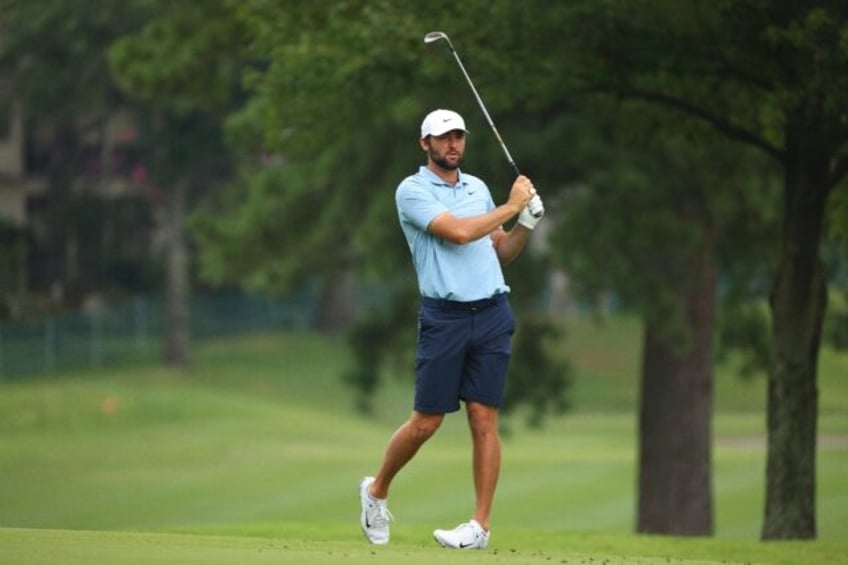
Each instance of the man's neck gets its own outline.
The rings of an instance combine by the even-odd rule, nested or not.
[[[427,168],[448,184],[455,185],[458,183],[458,176],[459,174],[458,169],[445,169],[430,161]]]

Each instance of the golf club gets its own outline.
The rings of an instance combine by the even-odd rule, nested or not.
[[[498,141],[508,161],[516,176],[521,174],[520,170],[516,164],[495,125],[483,101],[473,83],[449,37],[443,32],[437,31],[431,31],[424,36],[424,43],[432,43],[441,40],[446,41],[457,63],[474,95],[483,114],[487,122]],[[535,194],[528,205],[532,214],[537,217],[541,216],[543,212],[539,196]]]

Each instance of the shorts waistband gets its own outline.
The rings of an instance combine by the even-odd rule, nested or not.
[[[422,304],[429,307],[445,310],[462,311],[479,311],[490,307],[505,301],[507,298],[507,293],[500,293],[488,298],[466,302],[449,300],[429,297],[421,297]]]

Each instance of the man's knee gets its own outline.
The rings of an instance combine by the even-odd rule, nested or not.
[[[491,433],[497,433],[498,419],[498,408],[475,402],[468,402],[466,406],[467,417],[470,429],[473,434],[482,436]]]
[[[426,414],[415,411],[409,421],[410,429],[415,440],[419,443],[423,443],[429,439],[438,429],[443,421],[444,415],[440,414]]]

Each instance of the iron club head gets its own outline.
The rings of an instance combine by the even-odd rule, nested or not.
[[[428,33],[424,36],[424,43],[431,43],[443,39],[447,41],[450,46],[450,42],[451,43],[448,37],[444,32],[437,31],[433,31]]]

